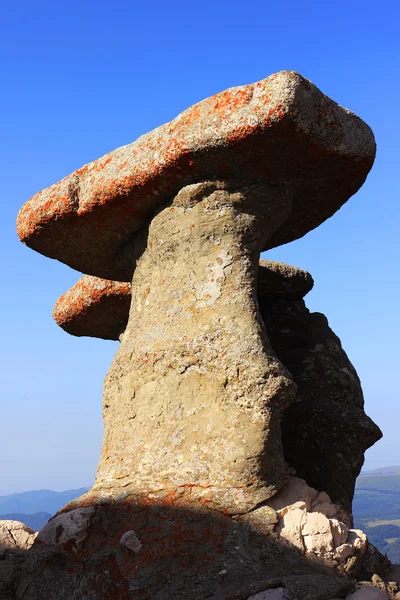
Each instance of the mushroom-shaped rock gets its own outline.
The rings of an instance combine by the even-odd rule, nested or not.
[[[128,321],[131,298],[131,285],[125,282],[111,281],[87,275],[79,279],[75,285],[58,299],[54,307],[53,316],[58,325],[70,334],[77,336],[88,336],[111,340],[118,340]],[[260,260],[257,278],[257,290],[258,300],[262,302],[277,298],[295,299],[301,299],[312,289],[313,280],[310,274],[303,270],[283,263],[267,260]]]
[[[261,249],[267,249],[299,238],[331,216],[363,183],[373,163],[375,152],[374,136],[368,126],[350,111],[341,107],[322,93],[317,87],[296,72],[282,71],[256,83],[229,89],[192,106],[170,122],[139,138],[136,142],[118,149],[76,171],[58,183],[40,192],[24,205],[18,216],[17,227],[21,240],[40,253],[59,260],[83,272],[113,280],[129,281],[131,276],[116,258],[121,249],[154,215],[160,208],[169,204],[183,186],[207,180],[236,180],[237,184],[256,182],[269,182],[280,189],[291,188],[291,207],[285,218],[262,242]]]
[[[33,198],[21,210],[17,225],[22,240],[32,247],[90,275],[116,281],[131,281],[131,301],[125,333],[104,383],[103,405],[104,439],[95,484],[75,508],[97,506],[94,529],[82,545],[98,544],[99,523],[109,524],[120,553],[126,553],[119,540],[126,531],[136,530],[144,549],[135,556],[135,575],[129,575],[129,589],[138,590],[137,574],[143,571],[152,555],[158,559],[146,574],[146,596],[153,596],[147,584],[154,581],[162,587],[178,565],[168,569],[168,577],[157,578],[162,556],[147,546],[154,532],[172,557],[188,541],[196,541],[184,555],[189,560],[178,580],[187,582],[188,598],[250,596],[262,580],[251,571],[253,563],[264,577],[270,577],[264,550],[268,527],[254,524],[262,543],[230,517],[258,511],[285,485],[289,474],[282,447],[281,416],[296,398],[297,387],[291,374],[276,355],[261,316],[257,287],[260,251],[296,239],[326,220],[361,186],[373,162],[375,147],[372,132],[360,119],[322,94],[315,86],[294,72],[282,72],[254,85],[227,90],[187,110],[175,120],[83,168]],[[198,593],[199,566],[222,549],[224,566],[207,562],[207,580],[227,571],[240,575],[240,586],[227,593],[216,585],[206,593]],[[69,293],[75,308],[69,315],[94,315],[104,290],[100,283],[92,300],[82,300],[79,289]],[[192,514],[204,514],[204,507],[224,524],[220,535],[210,537],[214,549],[202,550],[214,528]],[[121,500],[134,521],[118,532],[118,517],[107,522]],[[312,283],[305,274],[301,278],[300,298]],[[271,274],[266,286],[274,290],[274,298],[282,298]],[[162,519],[169,531],[158,530],[157,520]],[[289,281],[289,274],[282,266],[276,271]],[[177,596],[173,593],[156,592],[160,598]],[[172,512],[178,524],[170,526]],[[284,293],[293,294],[292,282]],[[308,427],[303,418],[295,425]],[[111,296],[120,294],[114,286]],[[156,513],[147,510],[155,504]]]

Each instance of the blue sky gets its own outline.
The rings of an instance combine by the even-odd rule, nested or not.
[[[101,445],[101,384],[117,347],[117,343],[67,336],[51,319],[54,301],[79,278],[79,274],[22,246],[15,233],[15,217],[22,204],[33,194],[94,159],[169,120],[190,105],[225,88],[256,81],[282,69],[294,69],[310,79],[328,95],[363,118],[373,128],[378,144],[377,160],[363,188],[334,217],[301,240],[272,251],[268,256],[310,270],[316,286],[306,299],[310,309],[325,313],[362,379],[367,412],[381,427],[385,438],[367,453],[366,467],[400,463],[399,334],[399,169],[400,39],[398,34],[400,10],[397,0],[373,2],[354,0],[329,2],[289,0],[285,3],[264,1],[140,2],[69,1],[65,2],[4,0],[0,5],[1,123],[0,153],[2,216],[0,223],[0,249],[2,260],[1,428],[0,447],[0,494],[45,487],[63,489],[92,484]]]

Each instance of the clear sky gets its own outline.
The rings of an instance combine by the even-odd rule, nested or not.
[[[1,121],[0,157],[2,214],[0,226],[2,342],[1,357],[0,494],[40,488],[65,489],[93,483],[102,437],[101,404],[102,382],[118,343],[69,336],[56,326],[51,317],[53,302],[81,276],[61,263],[44,257],[21,245],[15,233],[15,217],[22,204],[37,191],[52,184],[79,167],[167,121],[192,104],[227,87],[254,82],[282,69],[296,70],[315,83],[325,93],[363,118],[374,129],[378,146],[377,160],[363,188],[333,217],[303,239],[270,252],[268,256],[310,270],[316,286],[306,299],[309,308],[325,313],[362,379],[367,413],[381,426],[385,438],[367,453],[366,467],[400,464],[399,334],[399,198],[400,10],[398,0],[375,2],[370,0],[300,1],[273,2],[258,0],[149,1],[120,0],[116,2],[73,0],[62,3],[46,0],[3,0],[0,7]]]

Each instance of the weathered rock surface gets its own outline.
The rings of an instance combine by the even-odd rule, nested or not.
[[[134,143],[116,150],[74,172],[60,182],[37,194],[20,210],[17,224],[19,236],[30,247],[46,255],[59,260],[85,273],[113,280],[130,281],[131,277],[114,259],[121,246],[152,218],[160,207],[168,205],[181,188],[189,184],[210,180],[235,180],[240,173],[240,183],[271,182],[275,185],[289,185],[293,191],[293,207],[287,219],[269,236],[264,239],[262,249],[277,246],[302,236],[336,212],[363,183],[373,163],[375,152],[374,136],[368,126],[350,111],[341,107],[322,93],[309,81],[293,71],[283,71],[254,84],[232,88],[194,105],[170,122],[141,137]]]
[[[373,548],[368,544],[363,532],[351,530],[351,513],[344,512],[339,504],[333,503],[325,491],[318,492],[299,478],[292,477],[289,483],[268,504],[273,510],[270,515],[266,506],[251,512],[245,519],[248,523],[255,524],[258,530],[268,534],[274,531],[282,538],[307,555],[316,556],[329,562],[336,562],[344,568],[347,563],[353,575],[361,574],[361,564],[366,565],[367,574],[371,575],[375,572],[381,572],[383,563],[381,554],[372,569],[367,564]],[[320,340],[314,326],[313,315],[309,314],[301,299],[312,288],[313,282],[310,275],[300,269],[272,261],[260,261],[257,276],[257,297],[263,316],[267,313],[266,323],[269,334],[271,322],[275,325],[271,336],[274,344],[278,338],[278,354],[282,360],[282,347],[287,348],[291,356],[304,357],[305,349],[313,349]],[[318,315],[326,329],[322,333],[325,338],[328,331],[328,343],[332,338],[336,345],[321,366],[318,375],[318,381],[311,375],[309,385],[313,382],[318,392],[322,389],[329,390],[332,385],[336,386],[336,394],[344,397],[347,391],[337,387],[337,381],[343,377],[342,373],[354,373],[358,383],[356,373],[341,348],[339,340],[329,329],[324,316]],[[94,296],[105,323],[113,319],[106,305],[101,306],[101,294]],[[349,510],[356,474],[354,470],[346,502],[340,497],[336,500]],[[127,532],[125,541],[131,534],[134,548],[139,547],[141,543],[134,532]],[[358,404],[362,406],[362,393],[359,384],[356,390]],[[95,280],[95,290],[99,289],[96,278],[84,277],[89,282]],[[325,471],[324,476],[326,482],[333,474]],[[79,294],[87,293],[86,289],[78,286]],[[291,319],[290,328],[287,327],[288,314]],[[328,447],[329,452],[334,453],[336,448]],[[320,403],[319,410],[324,410],[324,404]],[[318,437],[322,433],[317,431],[313,433]],[[346,443],[346,439],[341,439],[342,445]],[[363,459],[363,448],[359,458]],[[327,419],[332,415],[329,409]],[[124,294],[131,294],[125,289]],[[317,394],[312,398],[319,399]],[[285,346],[289,333],[289,341]],[[353,423],[355,431],[357,423]],[[300,330],[302,338],[298,335]]]
[[[256,291],[260,251],[296,239],[328,218],[361,186],[374,160],[375,144],[371,130],[356,116],[334,103],[300,75],[285,71],[253,85],[228,90],[190,108],[172,122],[86,166],[31,199],[20,211],[17,227],[21,239],[29,246],[91,275],[132,282],[129,317],[118,351],[105,380],[103,400],[104,440],[94,488],[67,507],[43,528],[20,569],[4,588],[13,600],[207,600],[247,600],[250,596],[283,593],[288,600],[325,600],[345,596],[354,590],[353,575],[362,574],[369,546],[363,533],[351,528],[350,506],[355,476],[362,463],[362,450],[377,437],[377,429],[364,415],[360,382],[332,332],[307,312],[301,299],[313,285],[310,275],[282,264],[275,269],[265,266]],[[56,307],[56,318],[73,332],[80,316],[93,321],[95,331],[107,327],[97,311],[103,299],[110,310],[126,300],[130,288],[83,278]],[[289,477],[289,465],[308,481]],[[332,490],[346,471],[350,472],[342,487]],[[364,439],[352,430],[356,419]],[[375,555],[368,553],[369,564],[376,564]]]
[[[0,520],[0,600],[15,600],[15,594],[17,581],[23,570],[23,565],[29,549],[32,545],[37,537],[37,533],[23,523],[13,520]]]
[[[53,310],[53,316],[58,325],[72,335],[97,337],[103,339],[118,340],[125,329],[128,321],[131,301],[131,285],[125,282],[111,281],[86,275],[79,279],[77,283],[57,300]],[[274,261],[260,260],[257,275],[257,295],[260,300],[284,297],[288,299],[300,299],[312,289],[313,283],[311,275],[302,269]]]
[[[215,507],[233,513],[246,512],[275,494],[285,483],[287,476],[280,440],[280,421],[282,410],[294,399],[296,390],[290,375],[278,361],[270,345],[258,311],[256,281],[260,249],[269,233],[275,230],[290,210],[291,194],[275,186],[252,186],[236,189],[223,182],[209,182],[183,188],[170,206],[156,215],[149,229],[147,248],[137,263],[132,282],[132,299],[129,321],[111,368],[105,380],[103,404],[104,442],[95,484],[96,491],[125,485],[134,493],[182,490],[193,499],[212,502]]]
[[[260,310],[266,326],[269,338],[275,353],[292,375],[298,387],[297,400],[285,411],[282,422],[282,437],[285,458],[301,478],[305,479],[310,486],[327,492],[334,502],[341,504],[350,514],[355,482],[363,464],[365,450],[376,442],[382,435],[376,424],[365,414],[363,394],[358,376],[342,347],[339,339],[330,328],[326,317],[319,313],[310,313],[302,300],[293,301],[285,299],[278,299],[274,301],[260,299]]]
[[[362,392],[357,375],[341,346],[340,341],[330,329],[325,317],[318,313],[310,314],[301,299],[312,288],[313,280],[306,271],[273,261],[260,261],[257,282],[257,297],[273,348],[286,367],[294,370],[293,374],[300,391],[298,400],[284,415],[284,450],[286,458],[296,471],[316,487],[328,490],[340,504],[350,511],[355,479],[361,467],[366,446],[372,444],[380,435],[379,429],[364,414]],[[66,330],[79,335],[84,334],[113,339],[117,339],[127,320],[131,295],[129,284],[108,281],[86,276],[58,300],[55,310],[56,319]],[[299,413],[305,422],[323,424],[319,427],[303,427],[300,431],[297,426]],[[360,422],[364,430],[357,428]],[[110,295],[113,299],[113,305],[109,301]],[[331,426],[327,426],[335,416]]]
[[[296,550],[284,546],[273,536],[265,536],[247,521],[217,512],[205,503],[189,503],[180,496],[170,494],[135,497],[124,494],[120,488],[107,495],[97,495],[92,491],[66,508],[72,511],[91,506],[94,510],[83,541],[79,548],[65,539],[63,545],[37,542],[29,552],[22,570],[14,581],[16,592],[12,600],[138,600],[243,600],[261,593],[265,594],[284,590],[286,600],[327,600],[336,596],[344,597],[355,588],[354,580],[336,573],[316,561],[302,557]],[[68,519],[68,512],[58,515]],[[75,534],[71,533],[73,543]]]
[[[72,548],[76,551],[81,547],[89,531],[90,525],[95,512],[92,506],[87,508],[79,508],[66,513],[62,513],[50,520],[41,530],[38,535],[38,542],[45,544],[62,548]]]

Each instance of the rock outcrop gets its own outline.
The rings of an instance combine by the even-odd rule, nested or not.
[[[0,600],[15,600],[16,588],[23,569],[28,550],[31,548],[38,534],[33,530],[21,522],[13,520],[0,520]]]
[[[304,478],[309,484],[330,494],[336,503],[346,510],[351,522],[351,506],[356,478],[362,467],[365,450],[381,437],[380,430],[365,413],[363,395],[359,379],[338,338],[330,328],[325,316],[320,313],[310,313],[302,298],[313,288],[312,276],[302,269],[274,261],[260,260],[257,274],[257,300],[273,350],[292,376],[297,386],[297,400],[284,411],[282,423],[283,450],[285,459],[298,475]],[[54,315],[59,325],[74,335],[88,335],[108,339],[118,339],[125,329],[128,319],[131,300],[131,287],[126,283],[103,280],[85,275],[72,289],[61,296],[55,305]],[[307,427],[299,428],[298,423],[307,423]],[[117,299],[110,304],[110,295]]]
[[[15,586],[15,600],[193,599],[244,600],[252,596],[283,593],[291,600],[321,600],[344,596],[355,589],[353,577],[368,546],[363,533],[351,529],[351,496],[364,449],[380,435],[364,414],[359,380],[326,322],[310,319],[301,299],[313,284],[309,274],[284,265],[259,269],[260,251],[299,238],[331,216],[362,184],[374,160],[375,144],[371,131],[357,116],[334,103],[300,75],[285,71],[253,85],[227,90],[188,109],[172,122],[86,166],[29,200],[18,215],[18,233],[26,245],[97,278],[109,278],[111,282],[83,278],[57,305],[54,316],[68,331],[80,335],[83,321],[110,338],[125,327],[125,318],[108,327],[99,306],[122,313],[130,292],[113,281],[131,282],[129,315],[117,354],[105,379],[103,401],[104,439],[95,484],[89,492],[68,506],[41,530]],[[298,485],[315,498],[282,503]],[[316,448],[309,432],[327,424],[331,431],[317,433],[321,448]],[[339,470],[350,465],[349,474],[339,486]],[[307,483],[289,478],[292,467]],[[360,441],[354,429],[356,419],[365,439]],[[294,328],[297,332],[287,345],[285,335]],[[350,438],[342,443],[337,434],[340,429]],[[351,420],[343,430],[343,414]],[[295,324],[286,322],[294,310]],[[324,382],[314,380],[324,373]]]
[[[333,500],[341,505],[350,513],[355,483],[364,461],[364,451],[381,438],[380,428],[364,413],[364,402],[362,390],[358,376],[341,345],[340,340],[330,328],[326,317],[320,313],[310,313],[303,300],[281,297],[260,299],[260,310],[267,329],[270,341],[277,356],[289,371],[297,385],[297,398],[284,413],[282,421],[282,436],[285,459],[295,470],[296,474],[306,480],[308,484],[317,489],[326,491]]]

